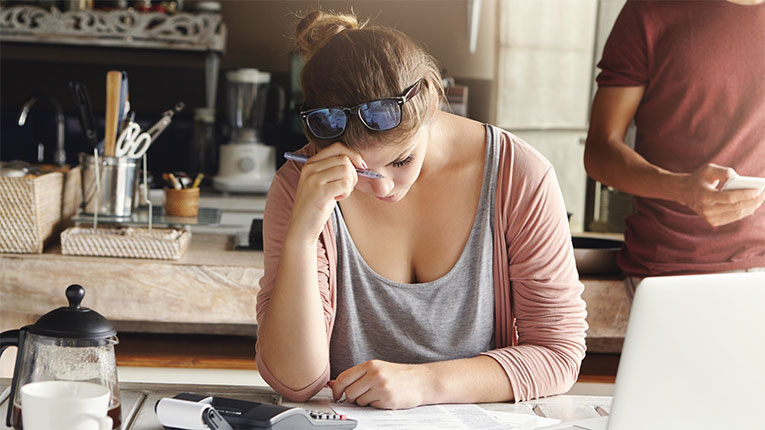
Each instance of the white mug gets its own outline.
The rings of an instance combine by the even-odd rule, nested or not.
[[[107,414],[110,401],[110,392],[106,387],[97,384],[77,381],[42,381],[27,384],[21,387],[22,424],[25,430],[49,430],[53,429],[68,430],[112,430],[112,419]]]

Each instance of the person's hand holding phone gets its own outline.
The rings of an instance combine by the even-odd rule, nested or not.
[[[709,163],[688,176],[684,181],[682,200],[688,207],[701,216],[712,226],[720,226],[740,220],[753,214],[765,201],[765,193],[757,189],[750,189],[720,190],[721,184],[725,184],[730,178],[738,176],[734,169]]]

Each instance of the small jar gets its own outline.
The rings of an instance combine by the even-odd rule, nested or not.
[[[165,188],[165,198],[164,207],[165,215],[172,216],[193,217],[198,215],[199,205],[200,188],[196,187],[192,188],[177,189],[169,188]]]

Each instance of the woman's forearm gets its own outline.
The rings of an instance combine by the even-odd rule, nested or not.
[[[497,361],[487,356],[479,356],[471,358],[423,364],[423,371],[430,382],[426,384],[424,398],[426,404],[461,403],[505,402],[514,400],[514,394],[509,380],[506,373]]]
[[[285,385],[296,390],[301,389],[317,379],[325,369],[328,361],[328,345],[324,314],[317,279],[316,241],[292,241],[288,238],[284,243],[278,274],[267,311],[262,320],[259,329],[259,353],[271,373]]]

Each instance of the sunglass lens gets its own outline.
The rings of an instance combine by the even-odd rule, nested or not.
[[[401,108],[397,101],[393,99],[384,99],[369,102],[362,104],[359,108],[360,115],[366,125],[371,129],[381,131],[393,129],[398,126],[401,120]]]
[[[306,122],[312,134],[318,138],[323,138],[325,139],[337,137],[343,132],[346,126],[347,118],[345,114],[341,109],[331,108],[326,108],[313,111],[306,116]]]

